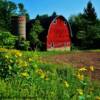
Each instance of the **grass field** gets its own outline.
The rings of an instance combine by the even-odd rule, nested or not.
[[[0,51],[0,77],[1,75],[0,84],[0,99],[3,100],[7,99],[14,100],[18,100],[22,99],[29,100],[100,100],[100,89],[99,80],[97,80],[91,81],[91,78],[94,78],[99,79],[99,75],[98,77],[92,77],[94,75],[96,68],[99,68],[100,62],[100,54],[99,50],[95,51],[85,51],[59,52],[61,51],[55,52],[56,51],[48,52],[39,52],[11,50],[9,50],[1,48]]]
[[[41,59],[43,64],[43,62],[45,63],[59,65],[63,66],[66,65],[70,65],[74,67],[80,67],[84,66],[88,67],[90,66],[94,66],[95,70],[92,74],[93,79],[99,79],[100,81],[100,72],[99,74],[100,70],[100,51],[98,48],[97,50],[93,50],[79,51],[70,51],[72,52],[68,51],[70,52],[62,51],[57,51],[41,52],[36,52],[41,56],[40,60]],[[32,55],[32,52],[28,52],[26,53],[25,51],[25,54],[30,55]]]

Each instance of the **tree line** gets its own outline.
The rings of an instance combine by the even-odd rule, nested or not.
[[[87,4],[86,9],[85,7],[83,13],[80,13],[77,15],[76,16],[74,15],[69,18],[69,22],[71,26],[73,37],[72,38],[73,44],[81,49],[91,49],[100,48],[100,44],[99,46],[100,40],[100,19],[97,18],[97,15],[94,7],[93,6],[92,2],[90,0]]]
[[[26,9],[25,9],[23,4],[21,3],[19,3],[17,4],[9,0],[0,0],[0,30],[9,31],[11,31],[11,20],[12,16],[17,16],[22,14],[26,16],[28,22],[29,18],[29,15]]]
[[[40,50],[44,49],[44,48],[46,44],[44,44],[46,39],[45,38],[46,34],[47,36],[47,31],[49,27],[51,21],[57,16],[56,12],[52,12],[54,13],[50,16],[46,14],[44,15],[37,15],[35,19],[30,20],[29,15],[27,11],[22,3],[16,4],[13,2],[9,0],[0,0],[0,31],[6,31],[11,32],[11,17],[14,16],[25,15],[27,19],[27,31],[28,35],[27,36],[27,40],[31,43],[29,43],[31,47],[35,47],[31,49],[40,49]],[[100,48],[99,44],[100,40],[100,19],[98,19],[97,14],[93,5],[91,1],[89,1],[83,11],[83,12],[76,15],[73,15],[68,18],[68,22],[70,23],[70,26],[72,30],[72,38],[71,36],[72,42],[72,49],[76,48],[81,49],[95,49]],[[24,45],[26,44],[28,43],[24,43]]]

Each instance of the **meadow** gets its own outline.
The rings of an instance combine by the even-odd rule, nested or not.
[[[98,80],[92,80],[92,79],[90,75],[95,71],[95,65],[89,65],[93,63],[89,63],[87,66],[82,63],[84,62],[81,62],[77,65],[78,64],[74,65],[76,63],[71,64],[68,59],[64,61],[64,60],[67,56],[66,57],[63,55],[71,55],[71,58],[69,59],[74,58],[74,54],[78,56],[78,58],[80,54],[82,56],[80,51],[68,52],[54,52],[56,51],[48,52],[26,51],[22,51],[11,49],[10,50],[8,49],[0,48],[0,99],[3,100],[7,99],[14,100],[24,100],[22,99],[29,100],[100,100],[100,84],[99,86],[100,81]],[[95,51],[88,51],[93,53],[95,52],[99,52],[99,50]],[[92,56],[95,58],[96,58],[94,55]],[[72,59],[73,62],[74,59]]]

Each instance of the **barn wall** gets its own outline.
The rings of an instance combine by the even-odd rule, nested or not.
[[[70,29],[69,31],[69,28],[68,23],[65,23],[67,22],[58,17],[57,19],[53,20],[53,21],[50,25],[47,38],[47,50],[50,50],[55,49],[56,50],[60,49],[63,50],[61,49],[67,50],[68,49],[69,50],[71,46]]]

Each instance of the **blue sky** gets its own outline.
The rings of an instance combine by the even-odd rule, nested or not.
[[[57,12],[58,15],[62,15],[66,17],[68,20],[68,17],[72,15],[76,15],[80,12],[83,12],[84,7],[86,7],[87,3],[89,0],[10,0],[16,3],[23,3],[31,18],[31,19],[36,17],[37,14],[41,15],[46,14],[51,15],[54,11]],[[100,19],[100,0],[91,0],[93,4],[93,6],[94,6],[97,13],[97,15]]]

